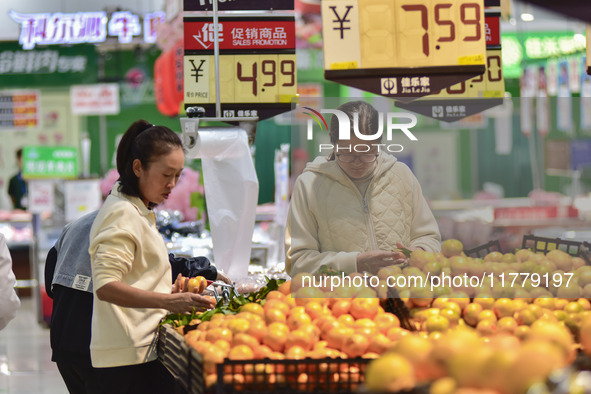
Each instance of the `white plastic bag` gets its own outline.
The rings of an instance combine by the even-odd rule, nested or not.
[[[0,232],[0,331],[15,317],[17,309],[21,306],[20,301],[15,291],[14,287],[16,283],[16,279],[12,269],[12,260],[4,236]]]

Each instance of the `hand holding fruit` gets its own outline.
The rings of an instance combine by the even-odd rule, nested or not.
[[[171,295],[167,302],[166,309],[173,313],[190,313],[194,311],[203,311],[214,308],[216,304],[215,298],[189,292],[178,292]]]
[[[179,274],[174,284],[172,292],[174,293],[181,292],[190,292],[200,294],[204,291],[207,286],[207,280],[203,276],[199,276],[191,278],[184,277],[180,274]]]
[[[375,274],[382,268],[393,265],[405,263],[407,260],[404,254],[398,251],[393,251],[376,250],[360,253],[357,257],[357,268],[358,272],[366,271]]]

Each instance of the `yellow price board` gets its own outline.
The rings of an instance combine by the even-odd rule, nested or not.
[[[486,55],[486,71],[477,77],[459,83],[442,90],[439,93],[428,96],[430,98],[443,98],[447,97],[454,98],[462,97],[487,98],[500,98],[504,97],[505,89],[505,85],[502,70],[502,66],[501,49],[488,49]]]
[[[359,69],[378,68],[413,68],[470,65],[483,65],[485,61],[484,0],[322,0],[322,9],[325,70],[335,70],[342,69],[342,65],[356,64]]]
[[[297,95],[297,79],[296,54],[266,54],[246,55],[220,55],[220,94],[223,104],[223,108],[227,116],[239,116],[237,111],[249,111],[250,116],[261,116],[261,110],[284,107],[289,111],[291,104],[291,98]],[[216,100],[215,76],[215,64],[213,55],[184,55],[184,76],[185,106],[215,104]]]

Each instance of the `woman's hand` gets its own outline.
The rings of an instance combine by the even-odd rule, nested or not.
[[[166,309],[173,313],[190,313],[194,311],[203,311],[214,308],[216,303],[214,297],[204,296],[199,294],[187,292],[178,292],[170,295],[167,300],[165,309]]]
[[[382,268],[388,266],[402,264],[408,262],[405,256],[402,252],[394,251],[375,250],[361,253],[357,257],[357,268],[358,272],[366,271],[375,274]]]
[[[226,274],[219,270],[217,272],[217,276],[216,280],[219,281],[221,281],[230,285],[232,285],[232,281],[231,280]]]

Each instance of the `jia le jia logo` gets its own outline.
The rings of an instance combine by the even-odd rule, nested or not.
[[[316,110],[310,107],[301,107],[304,113],[310,117],[307,121],[306,127],[308,140],[313,140],[313,134],[314,122],[318,125],[321,130],[329,131],[326,119],[322,114],[328,114],[335,115],[338,121],[339,129],[338,141],[351,140],[351,130],[359,140],[369,142],[359,144],[351,145],[347,148],[349,152],[356,152],[361,153],[368,152],[373,146],[377,146],[379,152],[384,151],[390,153],[395,153],[403,151],[403,145],[392,143],[394,131],[401,131],[412,141],[418,140],[410,130],[413,127],[417,125],[417,118],[414,114],[403,112],[389,112],[385,113],[379,112],[379,120],[377,130],[373,131],[373,134],[362,134],[359,129],[359,113],[353,113],[353,125],[351,125],[351,121],[348,115],[342,111],[335,109],[324,109]],[[336,148],[332,143],[328,144],[319,143],[318,153],[325,151],[331,151]],[[380,143],[371,142],[383,137],[384,133],[386,138]],[[339,146],[338,150],[343,150]]]

